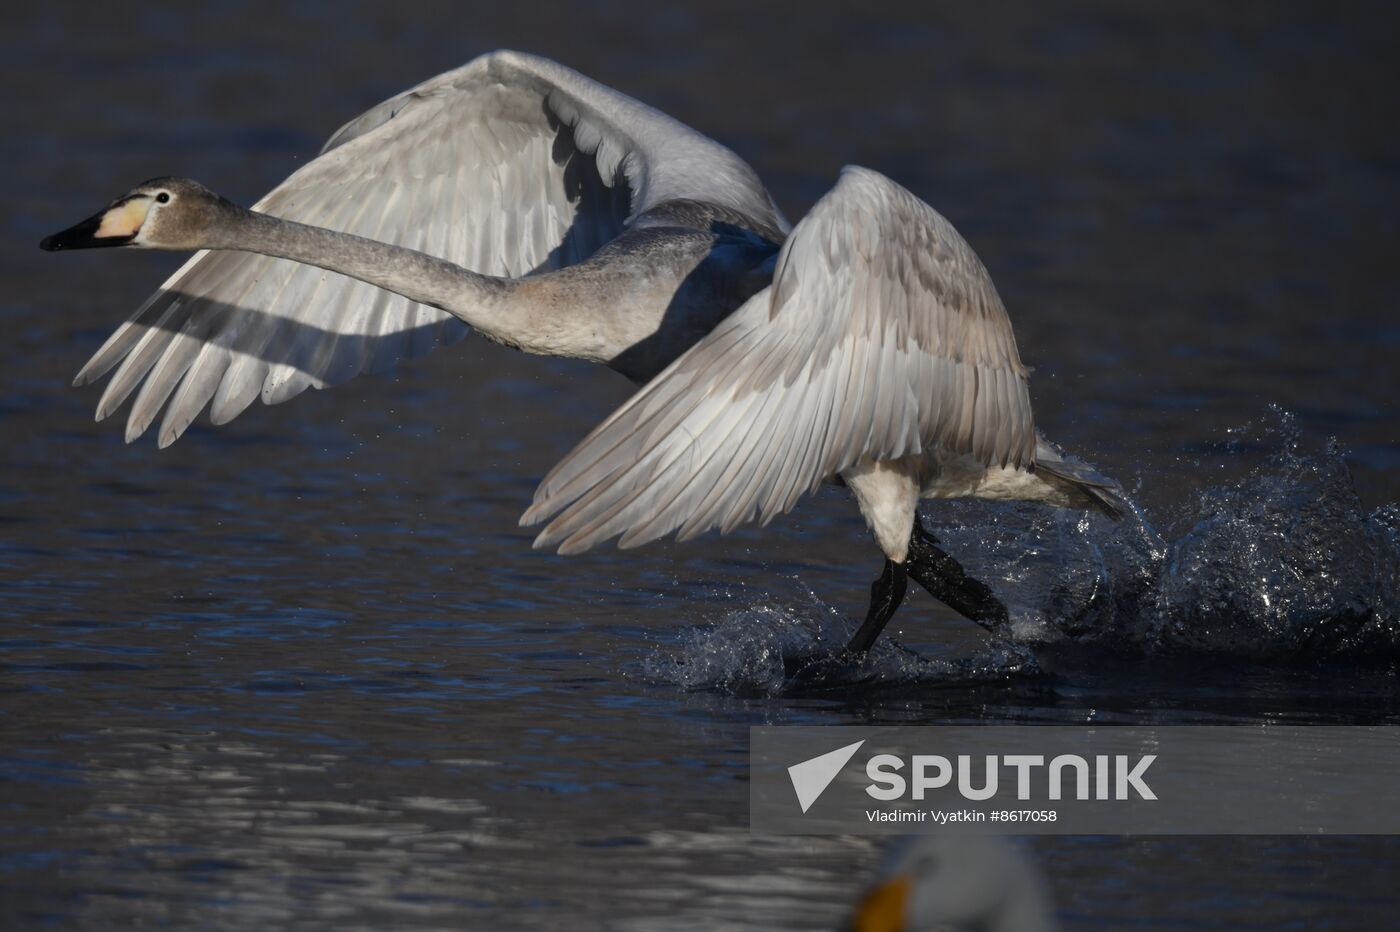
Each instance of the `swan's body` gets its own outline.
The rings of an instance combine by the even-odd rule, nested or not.
[[[644,386],[545,477],[523,522],[550,521],[535,543],[574,553],[620,535],[622,547],[773,518],[825,480],[848,484],[888,560],[857,648],[867,647],[902,598],[905,567],[942,599],[980,622],[1004,619],[1004,609],[936,547],[915,521],[920,496],[1014,498],[1112,511],[1102,480],[1063,461],[1035,432],[1023,367],[1005,311],[982,264],[948,222],[908,192],[874,172],[854,168],[791,230],[752,169],[729,150],[649,107],[543,58],[498,51],[386,101],[340,129],[315,158],[247,212],[190,181],[156,178],[81,225],[45,241],[45,249],[115,244],[198,251],[79,372],[79,385],[116,370],[97,408],[103,419],[140,387],[128,420],[127,440],[143,434],[164,407],[158,442],[173,443],[207,404],[215,424],[232,419],[258,397],[271,404],[426,351],[471,329],[522,351],[602,362]]]

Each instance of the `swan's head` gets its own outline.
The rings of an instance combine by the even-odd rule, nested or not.
[[[1050,932],[1056,928],[1044,882],[1026,855],[1016,846],[1000,838],[984,836],[939,836],[922,836],[894,846],[887,859],[883,879],[864,896],[851,920],[850,927],[855,932],[917,932],[931,929],[990,930],[994,932]]]
[[[145,182],[115,200],[104,210],[74,226],[45,238],[39,246],[48,251],[124,246],[177,250],[202,249],[207,243],[208,234],[216,225],[220,216],[234,206],[197,182],[188,179],[165,177]]]

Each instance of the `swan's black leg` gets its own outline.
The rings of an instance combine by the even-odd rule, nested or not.
[[[907,563],[907,572],[931,594],[951,608],[990,631],[1007,621],[1009,616],[1005,607],[985,584],[968,576],[958,562],[937,546],[938,540],[922,526],[922,522],[916,514]]]
[[[1007,610],[984,583],[969,577],[957,561],[939,547],[937,539],[923,527],[921,520],[916,516],[907,559],[903,565],[886,559],[882,575],[872,584],[870,607],[865,621],[849,643],[848,650],[862,654],[870,649],[902,602],[906,591],[907,577],[911,576],[936,598],[966,617],[990,631],[1009,620]]]
[[[870,605],[866,620],[848,644],[848,651],[864,653],[871,647],[902,602],[906,591],[907,577],[905,565],[886,559],[882,575],[872,584]]]

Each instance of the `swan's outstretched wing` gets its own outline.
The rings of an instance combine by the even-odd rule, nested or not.
[[[753,170],[731,151],[659,112],[546,59],[499,51],[420,85],[369,110],[334,134],[322,153],[263,198],[254,210],[423,251],[482,273],[509,276],[567,265],[587,257],[619,233],[631,217],[665,200],[686,198],[721,204],[781,230],[784,224]],[[223,424],[257,398],[272,404],[424,352],[460,337],[466,326],[447,314],[344,276],[281,259],[236,252],[200,252],[189,261],[116,332],[77,375],[76,384],[91,382],[118,367],[97,408],[98,420],[110,415],[140,385],[128,422],[127,441],[143,433],[168,400],[158,442],[172,443],[212,398],[212,419]]]
[[[1035,436],[1024,369],[1006,313],[981,262],[947,221],[904,189],[873,171],[847,167],[835,188],[797,225],[779,257],[774,280],[601,424],[545,477],[521,523],[538,523],[559,512],[535,543],[577,553],[620,533],[622,547],[639,545],[677,530],[682,540],[716,526],[725,531],[755,519],[767,522],[825,479],[865,459],[891,459],[937,446],[975,456],[983,463],[1027,465],[1034,460]]]

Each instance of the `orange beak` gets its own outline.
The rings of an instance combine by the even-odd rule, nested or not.
[[[902,932],[906,928],[907,912],[911,886],[911,880],[906,875],[899,875],[868,892],[858,906],[850,925],[852,932]]]

